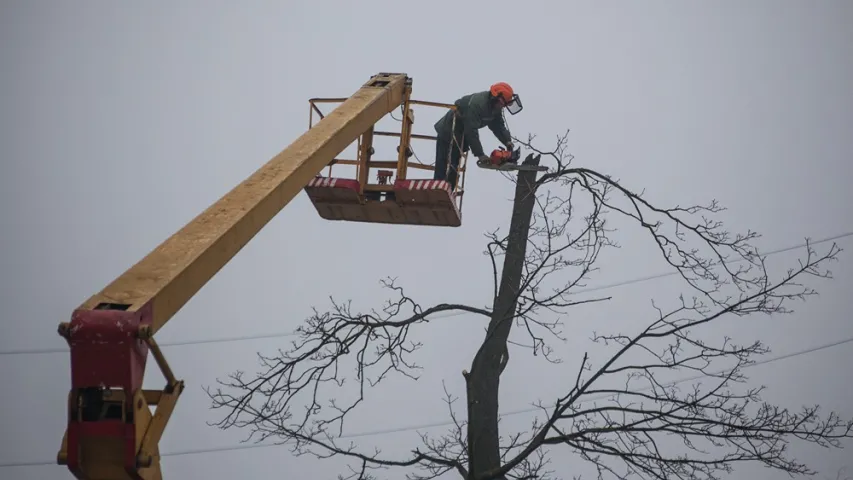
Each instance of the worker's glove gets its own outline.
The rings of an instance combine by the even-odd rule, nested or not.
[[[506,146],[507,150],[512,151],[514,150],[514,146],[512,142],[508,142],[505,146]]]
[[[478,157],[478,160],[482,163],[490,164],[491,162],[491,157],[486,155],[482,155]]]

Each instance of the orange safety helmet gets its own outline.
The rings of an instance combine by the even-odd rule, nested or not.
[[[491,95],[495,97],[502,97],[505,103],[509,103],[514,95],[514,91],[510,85],[504,82],[499,82],[492,85],[490,89]]]
[[[490,88],[490,92],[492,96],[498,98],[511,114],[514,115],[520,112],[523,108],[519,96],[515,94],[512,88],[508,83],[502,82],[494,83]]]

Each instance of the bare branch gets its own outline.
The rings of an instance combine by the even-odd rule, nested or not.
[[[425,309],[408,297],[392,278],[382,284],[397,295],[396,300],[389,300],[380,311],[373,310],[368,313],[354,312],[350,302],[340,304],[332,300],[333,310],[321,313],[317,311],[297,330],[298,338],[287,352],[279,350],[277,356],[258,355],[263,371],[250,380],[244,380],[243,372],[235,372],[214,391],[207,390],[215,409],[226,409],[226,415],[214,425],[224,429],[235,427],[250,430],[249,437],[245,441],[277,438],[293,444],[293,454],[311,453],[321,458],[337,455],[347,456],[357,460],[360,466],[353,471],[354,478],[366,478],[366,470],[379,467],[425,466],[432,468],[459,468],[458,464],[441,456],[415,450],[410,459],[399,461],[380,458],[380,452],[364,453],[357,451],[354,445],[340,445],[339,440],[344,433],[344,421],[365,399],[370,387],[376,386],[393,372],[415,380],[420,367],[408,359],[421,347],[420,343],[409,340],[411,327],[429,322],[428,316],[441,312],[462,311],[489,317],[492,313],[484,309],[455,304],[442,304]],[[344,391],[348,367],[354,371],[356,385]],[[355,398],[342,401],[335,397],[335,393],[353,393]]]

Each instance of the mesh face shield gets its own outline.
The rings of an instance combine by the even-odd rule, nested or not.
[[[506,106],[507,111],[512,115],[514,115],[522,111],[523,107],[520,97],[516,94],[514,94],[510,102],[507,103]]]

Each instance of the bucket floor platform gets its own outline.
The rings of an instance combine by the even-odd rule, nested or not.
[[[319,176],[312,179],[304,189],[321,217],[328,220],[336,220],[375,223],[457,227],[461,225],[461,215],[447,181],[422,179],[404,180],[396,180],[389,192],[382,192],[379,200],[369,199],[361,200],[359,194],[359,184],[358,180]]]

